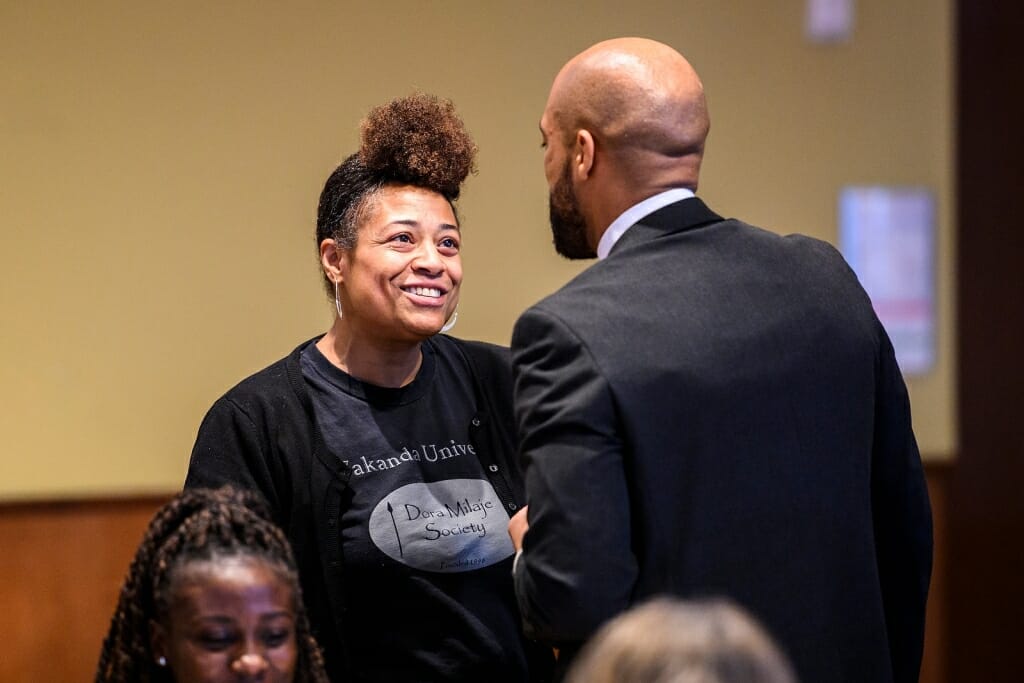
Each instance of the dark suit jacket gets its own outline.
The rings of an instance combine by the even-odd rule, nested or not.
[[[727,595],[751,611],[774,634],[805,683],[916,681],[922,653],[925,603],[931,568],[931,515],[906,390],[889,340],[857,280],[835,248],[804,236],[782,236],[715,215],[696,197],[661,209],[628,230],[608,256],[529,310],[516,323],[513,339],[516,408],[531,522],[515,577],[526,629],[540,639],[569,646],[584,641],[605,620],[646,597],[665,592],[685,597]]]

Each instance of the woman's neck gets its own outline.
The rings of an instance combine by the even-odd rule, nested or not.
[[[412,382],[419,370],[422,361],[421,342],[394,342],[385,344],[360,338],[336,320],[335,324],[317,343],[318,350],[333,364],[357,379],[378,386],[390,388],[402,387]]]

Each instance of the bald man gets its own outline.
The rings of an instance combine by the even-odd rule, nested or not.
[[[529,506],[509,526],[518,553],[514,576],[525,625],[532,635],[570,652],[609,618],[653,594],[731,597],[768,625],[806,683],[917,681],[933,546],[930,509],[904,383],[889,340],[854,274],[831,245],[800,235],[782,236],[715,214],[695,195],[709,122],[702,83],[689,63],[675,50],[654,41],[630,38],[601,42],[572,59],[557,75],[540,122],[555,249],[570,259],[599,257],[596,264],[522,315],[513,333],[516,407]]]

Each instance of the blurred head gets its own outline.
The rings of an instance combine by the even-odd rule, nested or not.
[[[291,549],[282,532],[270,521],[269,513],[257,495],[226,488],[215,490],[186,490],[155,515],[131,565],[101,655],[96,681],[173,681],[177,683],[264,682],[327,682],[320,653],[310,633]]]
[[[615,218],[632,205],[659,192],[681,186],[696,190],[709,122],[702,83],[690,64],[676,51],[663,43],[639,38],[621,38],[598,43],[571,59],[555,77],[540,124],[545,153],[544,166],[549,186],[552,222],[556,250],[570,258],[592,258],[601,235]]]
[[[766,633],[750,615],[732,603],[724,600],[683,601],[670,598],[658,598],[624,613],[604,626],[584,648],[574,663],[566,679],[567,683],[797,683],[788,662]]]
[[[385,339],[420,340],[437,333],[456,308],[461,281],[460,228],[454,205],[466,176],[473,171],[476,147],[451,103],[429,95],[415,94],[373,109],[363,122],[361,151],[348,157],[329,177],[320,198],[317,227],[317,244],[329,296],[338,296],[345,326]]]

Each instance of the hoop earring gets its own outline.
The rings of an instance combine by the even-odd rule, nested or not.
[[[338,318],[341,319],[343,316],[342,307],[341,309],[339,294],[339,285],[337,281],[335,281],[334,284],[336,309],[338,314]]]
[[[449,319],[440,330],[441,333],[445,333],[454,327],[457,321],[458,316],[458,312],[457,307]]]

